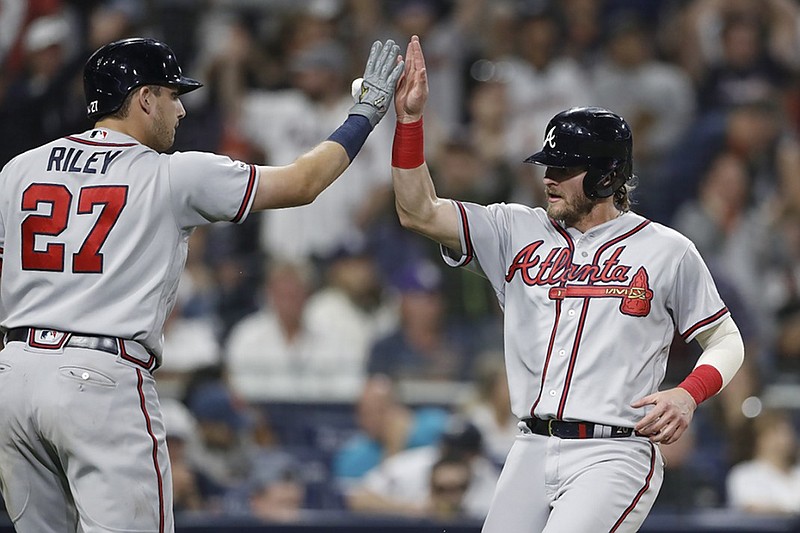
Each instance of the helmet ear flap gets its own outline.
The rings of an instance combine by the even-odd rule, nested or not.
[[[590,166],[583,180],[583,189],[586,196],[592,199],[606,198],[612,196],[616,190],[624,184],[627,179],[625,169],[626,165],[622,161],[616,160],[612,160],[609,165],[610,169],[599,168],[596,166]]]

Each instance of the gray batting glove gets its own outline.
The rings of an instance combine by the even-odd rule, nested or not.
[[[366,117],[373,128],[381,120],[388,110],[393,100],[397,82],[403,72],[404,62],[396,63],[401,48],[390,39],[384,44],[379,41],[373,43],[367,62],[359,94],[354,94],[356,104],[349,110],[349,114],[358,114]]]

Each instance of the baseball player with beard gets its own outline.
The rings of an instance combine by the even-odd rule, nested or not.
[[[402,225],[441,243],[444,260],[452,266],[476,265],[492,285],[504,312],[505,358],[513,412],[520,420],[520,432],[506,460],[483,530],[488,533],[637,531],[654,503],[664,475],[659,444],[676,442],[686,430],[698,405],[727,385],[742,364],[744,350],[740,334],[718,292],[710,274],[693,244],[679,233],[631,212],[628,194],[632,170],[632,133],[620,116],[601,108],[575,108],[556,114],[546,127],[543,148],[525,161],[547,167],[543,180],[547,195],[546,209],[514,204],[480,205],[437,197],[423,154],[422,117],[428,91],[424,59],[419,41],[415,36],[407,47],[405,72],[394,98],[397,115],[392,167],[397,211]],[[658,391],[665,374],[670,344],[676,329],[687,343],[696,338],[704,350],[692,372],[675,388]]]
[[[348,167],[374,126],[385,114],[402,70],[398,46],[391,41],[373,43],[356,102],[343,124],[327,139],[291,163],[280,167],[255,166],[214,154],[195,152],[167,154],[185,111],[179,96],[202,86],[198,81],[183,76],[172,49],[157,40],[136,38],[106,44],[90,57],[83,72],[88,115],[96,124],[91,130],[50,142],[14,158],[0,171],[0,252],[3,266],[0,290],[5,347],[0,354],[0,485],[9,515],[19,533],[127,531],[173,532],[172,491],[164,425],[152,373],[160,364],[163,324],[174,302],[179,276],[185,263],[188,238],[195,227],[217,221],[241,222],[252,211],[306,204],[312,201]]]

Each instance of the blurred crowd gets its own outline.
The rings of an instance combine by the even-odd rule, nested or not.
[[[167,0],[0,0],[0,166],[25,149],[88,127],[81,81],[83,62],[100,45],[128,36],[152,36],[170,44],[187,74],[204,82],[205,87],[182,98],[188,114],[181,122],[174,150],[208,150],[253,163],[283,165],[326,138],[341,122],[352,102],[350,91],[374,39],[393,38],[402,45],[418,34],[426,54],[431,93],[426,113],[426,157],[440,196],[482,203],[504,202],[543,203],[540,168],[520,162],[540,147],[547,121],[557,112],[576,105],[600,105],[625,117],[634,130],[635,212],[674,227],[693,240],[710,267],[746,343],[746,363],[731,385],[697,411],[691,433],[665,449],[668,474],[656,508],[736,507],[751,512],[800,514],[800,471],[796,462],[798,410],[760,400],[771,386],[800,386],[800,4],[795,0]],[[246,515],[269,521],[292,521],[319,510],[446,519],[482,517],[517,427],[509,412],[502,357],[502,317],[490,284],[475,274],[443,266],[436,245],[398,226],[391,189],[390,154],[394,120],[389,112],[346,173],[312,205],[255,214],[239,225],[218,224],[195,231],[177,302],[165,332],[164,366],[156,372],[165,412],[178,511]],[[676,341],[666,377],[674,386],[691,370],[699,351]]]

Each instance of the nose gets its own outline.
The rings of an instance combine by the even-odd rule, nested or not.
[[[186,111],[180,99],[177,100],[178,108],[178,118],[181,119],[186,116]]]

